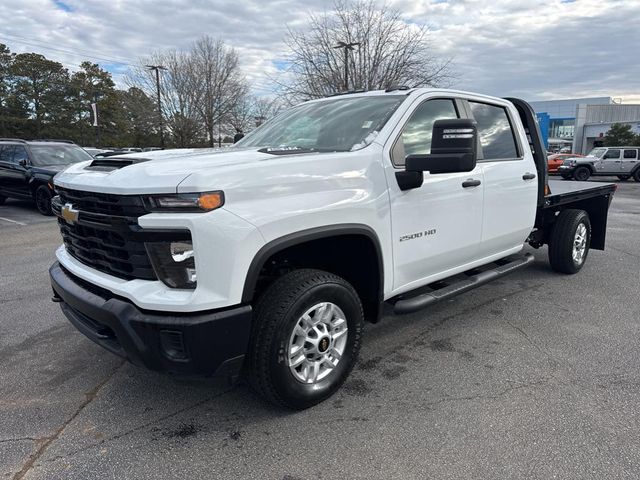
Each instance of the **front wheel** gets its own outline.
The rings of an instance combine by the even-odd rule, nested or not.
[[[48,216],[52,215],[51,202],[52,196],[48,187],[44,185],[40,185],[36,190],[34,194],[35,203],[38,210],[42,215]]]
[[[588,180],[591,174],[591,170],[587,167],[583,166],[579,167],[577,167],[573,174],[574,179],[578,181],[584,181]]]
[[[306,409],[330,397],[345,381],[357,360],[360,346],[364,320],[361,302],[354,288],[342,278],[327,272],[309,269],[303,269],[288,273],[276,280],[262,295],[255,308],[255,317],[248,359],[247,371],[250,383],[257,392],[272,403],[292,409]]]
[[[576,209],[569,209],[563,211],[558,215],[550,236],[548,253],[550,264],[553,270],[561,273],[572,274],[577,273],[583,266],[585,262],[589,251],[591,238],[591,226],[588,214],[585,211]]]

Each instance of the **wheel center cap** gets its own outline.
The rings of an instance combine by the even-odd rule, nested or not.
[[[328,337],[323,337],[318,344],[318,350],[321,354],[322,353],[326,352],[330,345],[330,341]]]

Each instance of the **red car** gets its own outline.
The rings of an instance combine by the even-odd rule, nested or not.
[[[569,158],[582,157],[584,155],[574,154],[553,154],[548,156],[548,173],[557,173],[559,165],[562,165],[565,160]]]

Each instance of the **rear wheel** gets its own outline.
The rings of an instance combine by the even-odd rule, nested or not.
[[[569,274],[577,273],[581,269],[585,262],[589,251],[591,236],[591,226],[588,214],[585,211],[576,209],[569,209],[561,212],[558,216],[552,230],[549,242],[549,259],[551,267],[558,272]]]
[[[621,181],[625,181],[629,179],[630,177],[630,175],[617,175],[617,178]]]
[[[41,214],[48,216],[52,214],[51,206],[51,202],[52,196],[48,187],[44,185],[40,185],[36,190],[34,194],[35,203],[38,210]]]
[[[639,168],[634,172],[633,177],[636,182],[640,182],[640,168]]]
[[[580,166],[582,167],[577,167],[573,174],[573,178],[578,181],[584,181],[588,180],[591,174],[591,172],[589,168],[585,166]]]
[[[255,319],[247,365],[250,384],[262,396],[271,402],[291,409],[306,409],[330,397],[343,383],[351,371],[358,357],[364,320],[362,305],[356,292],[350,284],[338,276],[318,270],[304,269],[291,272],[279,278],[264,292],[255,308]]]

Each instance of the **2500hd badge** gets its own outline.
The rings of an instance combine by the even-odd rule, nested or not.
[[[427,236],[436,234],[436,229],[429,229],[431,230],[427,230],[411,234],[404,235],[400,237],[399,241],[402,242],[415,239],[420,238],[424,236]]]

